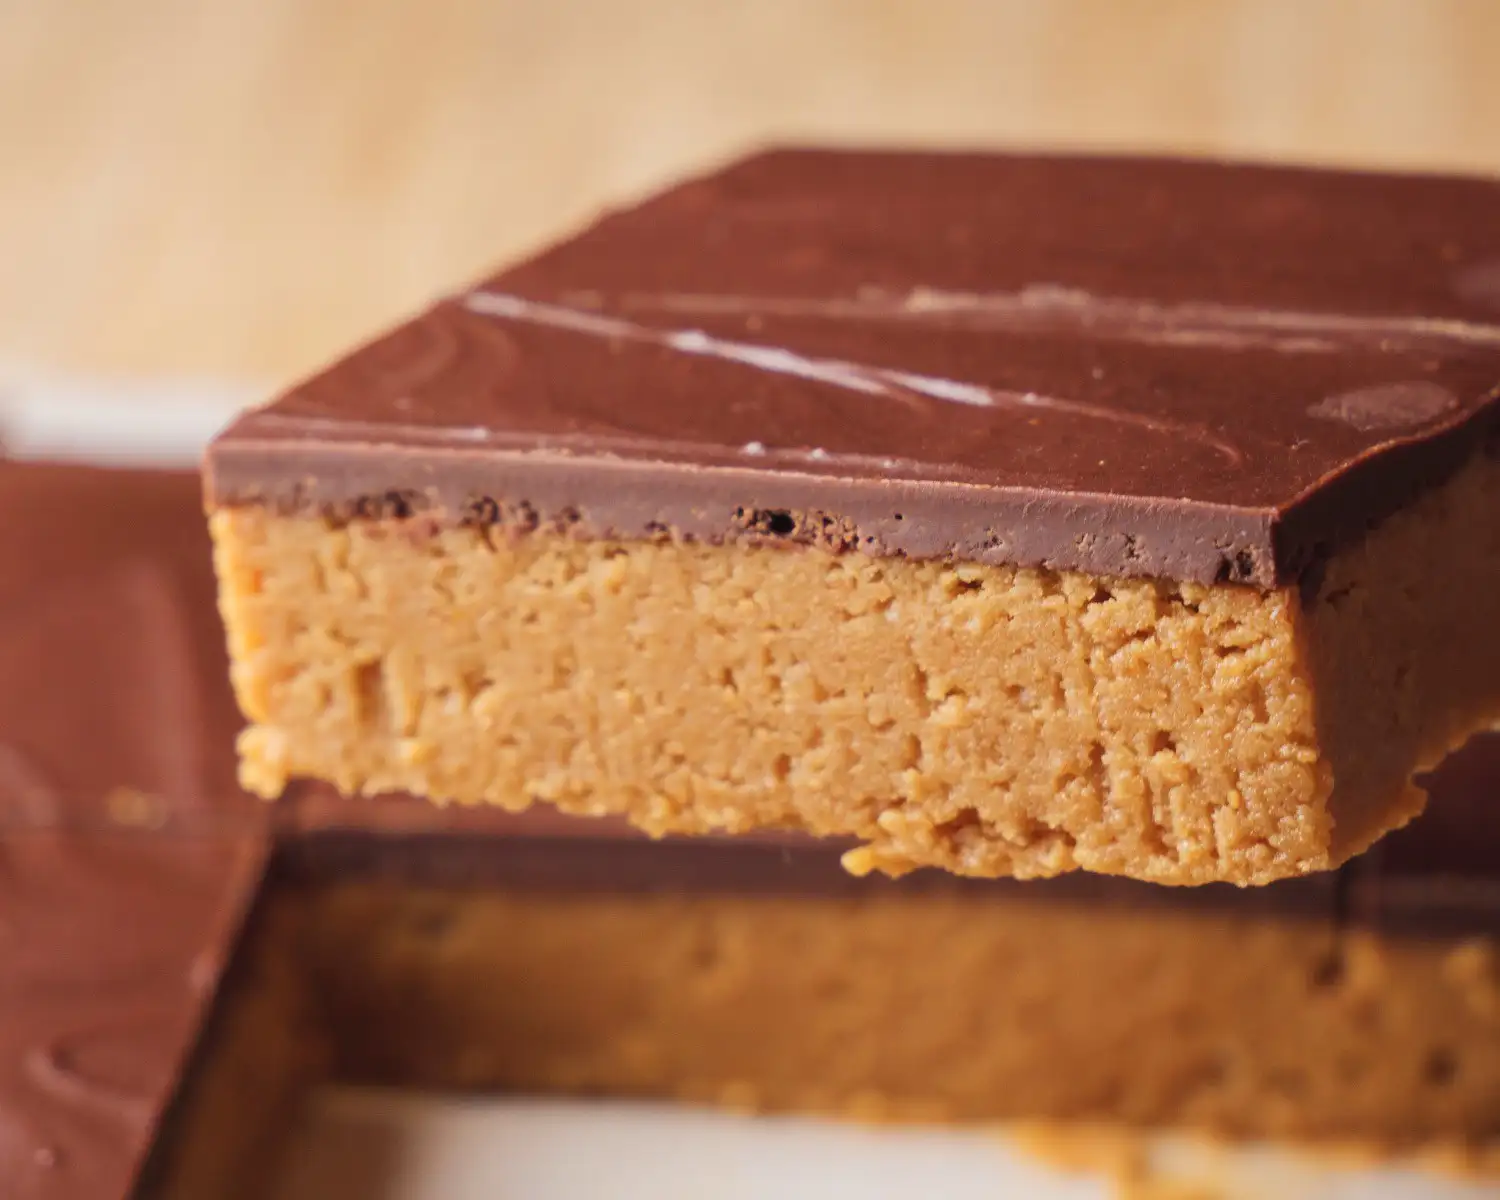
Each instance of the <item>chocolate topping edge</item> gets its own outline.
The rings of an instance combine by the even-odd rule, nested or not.
[[[1242,583],[1266,589],[1295,585],[1307,569],[1500,444],[1500,406],[1488,405],[1432,435],[1383,447],[1329,477],[1285,508],[1245,508],[1196,501],[1084,494],[928,480],[847,478],[801,471],[759,471],[742,463],[649,461],[542,450],[463,448],[298,436],[281,423],[262,433],[258,412],[248,413],[214,442],[204,468],[209,507],[265,506],[281,515],[331,518],[436,516],[440,521],[502,523],[503,513],[530,514],[518,533],[566,528],[581,536],[631,541],[671,537],[717,545],[741,541],[800,543],[883,556],[1081,571],[1111,577],[1156,577],[1209,584]]]
[[[1271,587],[1284,582],[1270,551],[1274,514],[1223,505],[1061,493],[932,481],[847,479],[801,472],[764,473],[743,467],[566,456],[540,451],[494,451],[264,439],[235,428],[213,445],[205,472],[211,507],[265,506],[282,515],[323,517],[339,522],[367,515],[402,517],[429,514],[456,524],[473,519],[476,511],[530,512],[533,528],[568,528],[582,536],[633,541],[672,537],[716,545],[740,541],[809,543],[881,556],[1077,570],[1112,576],[1155,576],[1208,583],[1235,581]]]

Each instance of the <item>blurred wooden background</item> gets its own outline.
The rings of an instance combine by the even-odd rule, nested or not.
[[[138,375],[176,372],[269,383],[308,367],[385,320],[586,217],[593,209],[744,146],[778,137],[1162,148],[1500,172],[1500,0],[531,0],[0,0],[0,363]]]

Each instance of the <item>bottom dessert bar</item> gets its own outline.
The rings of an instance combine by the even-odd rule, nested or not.
[[[192,477],[0,465],[0,1161],[0,1195],[57,1200],[261,1196],[302,1093],[326,1079],[444,1089],[672,1098],[746,1109],[963,1122],[1051,1118],[1199,1128],[1240,1136],[1357,1140],[1397,1150],[1435,1141],[1485,1147],[1500,1142],[1500,905],[1496,877],[1500,742],[1477,743],[1444,771],[1426,816],[1339,872],[1258,889],[1166,889],[1090,876],[1031,883],[964,881],[934,872],[858,881],[838,867],[839,848],[792,838],[650,841],[609,822],[434,808],[413,800],[349,801],[316,787],[264,806],[235,789],[233,709],[196,484]]]
[[[1489,913],[1447,911],[1443,927],[1396,936],[1344,910],[1352,880],[1239,892],[1158,893],[1143,885],[957,884],[944,880],[850,881],[833,851],[758,845],[604,840],[578,835],[305,833],[284,845],[223,1005],[179,1105],[179,1125],[159,1150],[157,1195],[188,1197],[225,1162],[201,1160],[202,1147],[236,1147],[261,1163],[267,1130],[246,1129],[246,1111],[286,1121],[285,1081],[329,1080],[447,1090],[668,1098],[753,1111],[809,1112],[878,1120],[985,1122],[1036,1118],[1186,1127],[1235,1136],[1360,1143],[1397,1150],[1436,1141],[1484,1147],[1500,1137],[1500,963]],[[246,1103],[247,1062],[276,1102]],[[288,1058],[277,1072],[259,1066],[273,1050]]]

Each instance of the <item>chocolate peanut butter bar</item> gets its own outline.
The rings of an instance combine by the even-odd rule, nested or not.
[[[237,695],[253,726],[242,743],[244,781],[269,797],[298,777],[516,810],[544,800],[571,814],[621,814],[653,833],[786,828],[860,839],[849,866],[897,872],[924,863],[975,876],[1046,876],[1081,868],[1166,883],[1259,883],[1334,867],[1422,808],[1411,777],[1500,713],[1500,643],[1493,620],[1500,579],[1500,308],[1484,270],[1500,259],[1500,187],[1491,182],[1149,160],[776,151],[679,186],[434,307],[233,425],[211,449],[207,479]]]
[[[1187,891],[1080,874],[1022,884],[917,870],[901,880],[850,877],[838,864],[843,847],[789,834],[649,840],[618,819],[570,819],[548,810],[440,809],[413,797],[349,798],[322,784],[298,784],[274,807],[237,792],[233,743],[240,724],[230,692],[197,481],[190,475],[0,464],[0,960],[0,1195],[40,1200],[236,1200],[259,1196],[299,1094],[320,1079],[428,1087],[658,1097],[765,1110],[974,1122],[1030,1117],[1188,1126],[1249,1137],[1360,1139],[1391,1149],[1437,1140],[1487,1147],[1500,1138],[1500,914],[1492,815],[1500,811],[1500,739],[1477,742],[1443,768],[1429,813],[1341,871],[1244,890],[1217,884]]]

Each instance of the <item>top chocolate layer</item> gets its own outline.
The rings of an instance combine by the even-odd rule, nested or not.
[[[347,513],[431,508],[488,520],[577,524],[595,536],[786,537],[884,553],[1277,586],[1453,470],[1500,425],[1500,182],[1161,160],[782,150],[753,157],[651,199],[428,311],[235,424],[210,451],[210,499]]]

